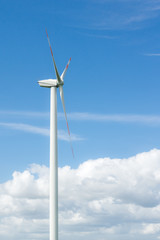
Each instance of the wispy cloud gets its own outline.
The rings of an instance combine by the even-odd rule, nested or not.
[[[70,112],[72,113],[67,113],[68,119],[72,121],[94,121],[107,122],[128,123],[135,123],[156,124],[160,124],[160,115],[151,115],[131,114],[101,114],[85,112]],[[3,126],[18,130],[30,132],[39,134],[49,136],[49,129],[35,126],[29,124],[17,123],[0,122],[0,125]],[[31,119],[35,117],[41,118],[45,117],[49,119],[49,113],[47,112],[34,112],[26,111],[28,112],[22,111],[0,111],[0,114],[5,114],[7,117],[7,114],[11,116],[25,117],[26,116]],[[62,140],[67,140],[67,134],[65,131],[59,130],[59,138],[65,138]],[[64,113],[60,112],[58,114],[58,119],[61,120],[65,120],[64,115]],[[82,140],[81,138],[77,136],[72,134],[72,138],[76,140]]]
[[[70,141],[69,137],[67,132],[63,130],[58,130],[58,137],[60,140],[69,141]],[[71,140],[74,141],[81,141],[85,139],[75,134],[71,133]]]
[[[145,115],[127,114],[101,114],[83,113],[69,113],[68,115],[68,119],[78,121],[93,121],[110,122],[129,123],[137,123],[154,124],[160,124],[160,116],[158,115]],[[63,118],[63,115],[60,113],[58,114],[59,118]]]
[[[107,39],[110,40],[117,39],[117,36],[113,36],[104,34],[100,34],[99,32],[93,33],[83,32],[77,31],[78,34],[90,37],[95,38]]]
[[[43,128],[27,124],[19,123],[8,123],[0,122],[0,126],[6,127],[11,129],[18,130],[22,131],[27,132],[38,134],[46,136],[49,136],[49,129],[45,128]]]
[[[155,56],[160,57],[160,53],[150,53],[146,54],[143,55],[147,56],[152,56],[150,57]]]
[[[46,117],[44,118],[49,117],[49,112],[44,112],[28,111],[22,111],[6,110],[0,110],[0,115],[3,116],[14,116],[25,117],[29,118],[34,117],[41,117],[39,118]]]
[[[15,130],[24,131],[22,132],[27,132],[35,134],[39,134],[45,136],[49,136],[50,134],[50,132],[48,128],[44,128],[35,126],[29,124],[17,123],[10,123],[0,122],[0,126],[8,128]],[[58,130],[58,137],[59,139],[64,141],[68,141],[70,140],[68,134],[68,133],[63,130]],[[71,132],[71,139],[72,141],[76,141],[85,140],[79,136],[75,134],[72,134]]]
[[[79,1],[79,8],[75,10],[77,12],[72,14],[73,17],[72,22],[76,22],[76,26],[80,26],[85,28],[96,29],[125,29],[123,28],[136,29],[142,27],[144,23],[148,20],[154,19],[160,16],[160,1],[148,0],[95,0],[91,1],[89,0],[87,1]]]

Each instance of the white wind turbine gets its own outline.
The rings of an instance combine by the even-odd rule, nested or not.
[[[70,58],[68,63],[61,76],[59,75],[55,62],[50,42],[47,31],[46,29],[46,32],[50,49],[56,75],[56,79],[50,79],[38,81],[39,85],[42,87],[50,88],[50,141],[50,212],[50,240],[58,240],[58,169],[57,148],[57,88],[59,88],[60,94],[61,99],[66,120],[69,137],[70,139],[70,133],[65,109],[64,98],[63,90],[64,80],[63,82],[64,77],[69,65],[71,58]],[[73,149],[71,144],[72,153],[74,158],[74,154]]]

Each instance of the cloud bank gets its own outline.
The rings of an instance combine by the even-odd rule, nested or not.
[[[69,165],[59,169],[59,207],[60,239],[94,240],[113,239],[140,239],[154,240],[160,238],[160,150],[154,149],[149,152],[145,152],[126,159],[118,159],[102,158],[94,160],[89,160],[81,164],[77,169],[72,169]],[[4,240],[37,239],[44,240],[48,240],[48,208],[49,170],[46,166],[42,166],[33,164],[23,172],[19,172],[15,171],[12,176],[12,179],[0,185],[0,238]]]

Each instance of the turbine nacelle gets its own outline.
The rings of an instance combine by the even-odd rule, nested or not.
[[[59,83],[57,79],[45,79],[47,80],[42,80],[38,81],[38,84],[42,87],[50,88],[53,87],[57,87],[58,88],[60,86],[64,85],[64,82],[62,81]]]

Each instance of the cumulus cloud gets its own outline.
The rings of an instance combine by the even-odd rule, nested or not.
[[[120,159],[102,158],[94,160],[89,160],[83,163],[78,168],[73,169],[69,166],[59,168],[59,207],[60,239],[82,239],[86,240],[119,239],[159,239],[160,235],[160,171],[159,167],[160,157],[160,150],[154,149],[149,152],[145,152],[126,159]],[[33,164],[23,172],[19,172],[15,171],[12,176],[12,179],[0,185],[0,238],[6,240],[33,239],[39,239],[44,240],[48,239],[48,222],[49,169],[45,166]]]
[[[15,171],[12,176],[12,179],[0,185],[0,238],[5,240],[14,239],[47,239],[48,235],[48,184],[49,186],[48,177],[48,168],[44,166],[41,166],[33,164],[31,167],[23,172],[19,172]]]

